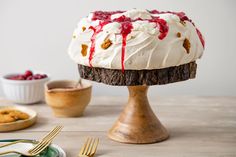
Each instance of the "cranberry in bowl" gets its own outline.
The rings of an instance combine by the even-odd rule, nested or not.
[[[23,104],[31,104],[39,102],[43,100],[44,98],[44,85],[49,79],[48,75],[45,74],[40,72],[36,72],[29,70],[28,70],[23,73],[14,73],[3,76],[1,79],[3,90],[6,97],[8,99],[16,103]]]

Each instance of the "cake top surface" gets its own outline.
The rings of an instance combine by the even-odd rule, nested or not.
[[[118,69],[123,71],[128,70],[159,69],[185,64],[194,61],[202,56],[205,43],[204,38],[193,22],[182,12],[177,12],[150,10],[131,9],[127,11],[96,11],[89,14],[88,17],[82,18],[74,31],[72,40],[70,44],[68,52],[71,58],[78,64],[93,67],[97,67],[111,69]]]

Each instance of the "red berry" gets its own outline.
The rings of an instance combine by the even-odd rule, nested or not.
[[[32,76],[34,77],[32,78],[37,79],[42,79],[42,76],[40,74],[36,74]]]
[[[14,80],[26,80],[26,77],[23,75],[18,75],[14,77]]]
[[[33,80],[33,76],[29,76],[29,78],[28,76],[26,80]]]
[[[6,79],[16,80],[18,78],[15,76],[11,76]]]
[[[26,70],[24,74],[27,79],[28,77],[33,75],[32,71],[28,70],[27,71]]]
[[[42,74],[42,78],[47,78],[48,76],[46,74]]]
[[[12,80],[32,80],[43,79],[49,77],[45,74],[33,74],[33,72],[29,70],[27,70],[27,72],[26,70],[24,74],[13,75],[6,78]]]

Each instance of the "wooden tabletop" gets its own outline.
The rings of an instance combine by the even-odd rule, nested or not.
[[[166,127],[170,133],[170,138],[166,141],[160,143],[144,145],[134,145],[118,143],[108,139],[106,135],[108,130],[115,121],[121,111],[123,106],[126,102],[126,97],[94,97],[87,108],[83,117],[77,118],[55,118],[52,114],[51,109],[46,105],[44,103],[32,105],[26,106],[38,112],[39,117],[38,118],[37,124],[27,129],[19,131],[6,133],[0,133],[0,139],[19,138],[27,138],[40,139],[44,134],[55,126],[59,124],[64,126],[62,133],[55,139],[54,143],[60,146],[66,151],[67,157],[76,157],[84,141],[87,136],[99,137],[101,141],[97,153],[97,157],[236,157],[236,97],[206,97],[181,96],[177,97],[162,97],[150,100],[153,109],[158,117]],[[7,101],[1,100],[0,105],[9,105]]]

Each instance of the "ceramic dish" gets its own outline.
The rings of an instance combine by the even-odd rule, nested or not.
[[[35,124],[37,117],[37,113],[34,111],[28,108],[20,106],[0,106],[0,110],[3,109],[18,110],[28,114],[31,117],[25,120],[21,120],[9,123],[1,123],[0,126],[0,132],[5,132],[18,130],[26,128],[32,126],[34,124]]]
[[[7,78],[11,76],[18,75],[16,74],[9,74],[2,77],[1,78],[2,85],[4,93],[7,99],[8,99],[16,103],[23,104],[31,104],[39,102],[43,100],[44,98],[44,85],[48,80],[49,82],[49,77],[43,78],[44,79],[30,80],[12,80]]]
[[[34,157],[66,157],[66,155],[63,149],[57,145],[53,144],[51,144],[48,148],[38,155]],[[24,157],[18,154],[9,154],[7,155],[2,155],[5,157]],[[0,139],[0,143],[3,142],[2,144],[6,144],[4,143],[6,142],[13,142],[17,140],[3,140],[1,141]],[[18,149],[20,146],[23,150],[24,148],[24,144],[20,145],[19,144]],[[5,148],[6,150],[5,146],[4,148],[0,148],[1,153],[3,151],[4,151]],[[9,149],[12,147],[10,146],[6,146],[9,147],[6,149]],[[32,146],[34,145],[32,144],[31,144]],[[12,144],[13,148],[14,146]],[[1,154],[0,157],[2,157]],[[29,144],[28,142],[27,144]]]

